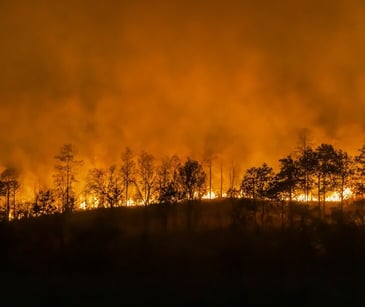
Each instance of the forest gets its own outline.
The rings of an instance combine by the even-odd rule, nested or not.
[[[54,157],[55,162],[52,187],[40,186],[28,200],[19,201],[17,196],[21,188],[21,173],[15,168],[5,168],[0,174],[1,220],[5,221],[51,214],[98,208],[111,208],[136,205],[147,206],[154,204],[175,204],[190,200],[236,198],[276,202],[297,202],[318,207],[324,215],[327,202],[336,202],[342,211],[344,205],[363,199],[365,190],[365,144],[359,151],[358,155],[352,156],[330,144],[322,144],[314,148],[304,143],[295,152],[279,160],[279,168],[277,172],[266,163],[248,168],[241,174],[236,175],[233,168],[229,176],[229,189],[223,190],[221,169],[220,182],[215,184],[216,189],[212,189],[212,166],[214,162],[214,155],[209,155],[200,161],[187,157],[185,161],[176,155],[158,160],[150,153],[143,151],[137,155],[128,146],[120,157],[120,163],[104,168],[94,168],[89,170],[85,182],[78,182],[78,171],[83,165],[83,161],[78,159],[77,150],[74,145],[68,144],[63,145]],[[234,179],[233,175],[239,178],[238,185]]]
[[[77,176],[82,163],[72,145],[64,145],[55,156],[54,187],[36,191],[34,202],[30,202],[27,211],[17,200],[20,174],[14,169],[5,169],[1,175],[2,195],[4,206],[0,234],[1,247],[2,302],[8,305],[30,304],[41,305],[60,305],[117,306],[121,304],[144,306],[148,304],[184,306],[194,304],[254,306],[261,305],[301,306],[338,305],[361,305],[365,302],[362,287],[365,270],[365,208],[362,179],[365,173],[365,146],[355,158],[327,143],[314,148],[306,146],[296,153],[279,160],[280,169],[276,172],[267,164],[249,168],[241,174],[239,186],[232,186],[226,191],[211,191],[211,171],[212,159],[202,162],[189,158],[183,161],[176,156],[158,162],[151,154],[143,152],[136,156],[128,147],[121,156],[121,163],[104,169],[90,169],[82,193],[76,191]]]

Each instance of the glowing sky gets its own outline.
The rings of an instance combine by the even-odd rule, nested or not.
[[[232,1],[228,0],[121,1],[117,0],[95,1],[33,1],[1,0],[0,5],[0,115],[1,165],[15,164],[37,173],[53,165],[53,155],[63,143],[75,143],[80,151],[80,155],[96,164],[116,161],[126,145],[137,151],[145,149],[157,155],[178,153],[198,156],[208,150],[248,165],[265,161],[272,162],[292,151],[302,128],[308,128],[319,142],[327,141],[353,152],[363,144],[365,126],[365,2],[361,0]]]

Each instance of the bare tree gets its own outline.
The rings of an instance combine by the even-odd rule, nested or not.
[[[316,155],[318,163],[316,168],[318,191],[318,199],[319,207],[321,204],[321,195],[323,196],[322,205],[322,210],[323,216],[325,213],[326,193],[333,183],[333,178],[335,175],[337,170],[336,159],[336,154],[335,150],[333,146],[329,144],[322,144],[316,148]]]
[[[135,182],[136,172],[136,162],[135,164],[133,153],[130,148],[127,147],[121,157],[122,161],[121,171],[124,187],[125,198],[125,202],[126,206],[128,204],[129,196],[129,192],[130,184],[134,182]]]
[[[86,191],[91,194],[95,196],[98,200],[100,206],[104,206],[105,203],[107,203],[108,207],[112,208],[119,205],[121,202],[123,197],[123,193],[122,178],[115,165],[113,165],[106,170],[95,168],[89,172],[86,185]]]
[[[158,198],[159,202],[164,203],[171,203],[176,202],[181,199],[181,189],[179,179],[179,168],[181,164],[180,159],[176,156],[172,156],[171,158],[163,159],[158,169],[157,176],[157,180]]]
[[[135,182],[137,190],[141,198],[144,205],[146,206],[150,204],[152,196],[156,190],[155,188],[156,180],[156,175],[155,161],[154,156],[144,151],[142,151],[138,158],[138,170],[139,180]]]
[[[54,175],[54,180],[55,186],[58,196],[61,201],[61,210],[64,212],[73,211],[75,202],[75,195],[73,185],[76,181],[75,174],[76,168],[82,164],[82,161],[75,160],[76,151],[73,145],[69,144],[64,144],[60,149],[59,153],[55,157],[56,161],[57,161],[55,166],[56,172]]]
[[[306,146],[305,147],[298,157],[298,162],[300,179],[300,183],[304,192],[306,202],[309,203],[309,195],[312,191],[315,183],[315,178],[316,171],[318,167],[318,161],[316,152],[310,147]]]

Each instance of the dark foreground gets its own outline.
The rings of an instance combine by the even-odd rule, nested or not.
[[[198,227],[197,219],[192,216],[187,219],[186,228],[176,226],[180,223],[175,219],[176,227],[172,227],[171,220],[163,215],[145,215],[142,210],[132,213],[115,210],[103,210],[99,212],[82,213],[71,216],[61,215],[1,225],[1,306],[23,305],[50,306],[110,306],[133,305],[225,305],[328,306],[365,306],[365,229],[350,223],[327,223],[319,221],[285,228],[275,227],[233,227],[228,225],[220,227]],[[124,225],[124,218],[137,225],[141,224],[142,231],[134,232]],[[160,222],[158,228],[153,221],[154,217]]]

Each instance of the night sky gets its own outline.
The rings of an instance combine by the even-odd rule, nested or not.
[[[0,5],[0,164],[18,166],[43,181],[41,174],[52,170],[54,154],[63,143],[74,143],[79,149],[80,155],[88,165],[104,166],[117,161],[126,145],[137,152],[144,149],[158,156],[165,154],[189,155],[200,158],[208,151],[245,167],[262,161],[273,163],[293,150],[303,129],[308,129],[314,143],[330,142],[353,153],[365,142],[365,1],[357,0],[235,1],[231,0],[115,1],[33,1],[1,0]]]

